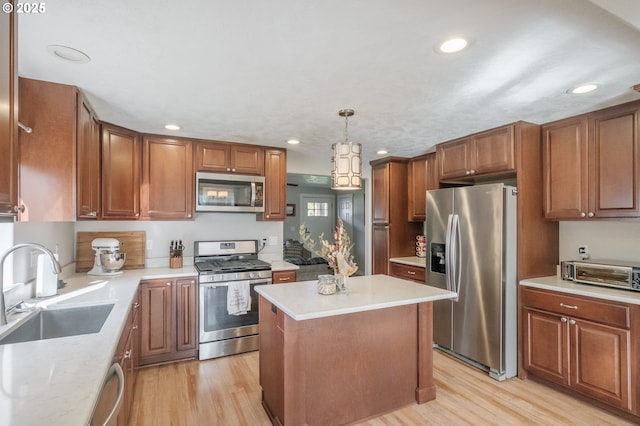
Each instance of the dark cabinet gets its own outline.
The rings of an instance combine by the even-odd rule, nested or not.
[[[101,144],[102,166],[102,211],[101,218],[106,219],[138,219],[140,215],[140,167],[141,145],[139,133],[107,123],[101,123],[102,135]]]
[[[257,146],[225,142],[207,141],[201,141],[197,144],[196,167],[197,171],[204,171],[226,173],[232,173],[252,175],[263,175],[265,162],[264,153],[264,148]]]
[[[17,47],[17,13],[0,13],[0,68],[4,71],[0,76],[0,121],[0,215],[15,215],[18,211],[18,106],[18,78],[16,45]],[[7,3],[14,3],[12,0]]]
[[[197,283],[195,278],[173,280],[167,279],[147,280],[140,283],[140,365],[145,365],[195,357],[197,352],[197,334],[198,330],[197,301]]]
[[[544,216],[549,219],[583,219],[640,217],[640,147],[639,130],[640,102],[634,102],[550,123],[543,126]]]
[[[373,257],[372,262],[373,274],[389,274],[389,257],[411,256],[415,254],[415,236],[422,233],[422,223],[409,222],[408,215],[408,192],[406,187],[408,176],[408,160],[403,158],[391,157],[385,159],[377,160],[370,162],[372,169],[372,202],[373,224],[372,232],[373,246]]]
[[[77,185],[76,191],[77,195],[76,205],[77,209],[76,214],[78,219],[97,219],[100,215],[101,190],[100,127],[98,119],[91,107],[82,94],[78,91],[77,98]]]
[[[181,219],[193,219],[194,180],[192,144],[191,140],[145,135],[143,142],[143,154],[141,198],[142,206],[142,218],[174,220]]]
[[[424,222],[426,219],[426,191],[439,188],[436,164],[436,157],[435,153],[432,153],[411,159],[408,164],[408,215],[409,221]]]
[[[473,135],[453,141],[437,145],[436,150],[439,166],[439,181],[445,180],[491,174],[511,172],[515,172],[514,125],[512,124]]]
[[[286,176],[287,172],[286,165],[286,150],[274,148],[265,148],[264,152],[265,162],[265,191],[264,195],[265,211],[257,217],[261,220],[274,221],[284,221],[286,217]]]
[[[637,322],[637,308],[624,304],[526,288],[523,292],[523,307],[524,367],[529,373],[627,411],[637,412],[637,405],[632,398],[635,389],[637,364],[634,348],[636,330],[631,325]]]
[[[295,282],[296,280],[296,274],[297,276],[295,269],[290,271],[274,271],[272,274],[272,283],[277,284]]]

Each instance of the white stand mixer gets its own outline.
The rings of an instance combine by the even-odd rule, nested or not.
[[[90,275],[95,275],[110,276],[122,274],[120,270],[124,264],[125,260],[125,253],[120,253],[121,244],[119,240],[112,238],[97,238],[92,241],[92,248],[95,252],[94,267],[87,273]]]

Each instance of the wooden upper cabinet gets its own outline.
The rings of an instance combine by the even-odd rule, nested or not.
[[[380,164],[381,165],[372,166],[371,172],[372,176],[372,191],[373,195],[372,200],[373,222],[375,224],[385,224],[390,222],[389,198],[390,186],[390,163]]]
[[[515,123],[467,137],[438,145],[436,149],[438,160],[440,166],[439,175],[440,180],[469,177],[488,174],[511,172],[515,171],[514,133]]]
[[[265,171],[265,161],[264,148],[257,146],[224,142],[206,141],[201,141],[197,144],[196,167],[196,171],[204,171],[226,173],[234,173],[252,175],[263,175]]]
[[[85,98],[78,91],[77,98],[77,189],[76,212],[77,218],[86,219],[95,219],[99,216],[101,196],[100,163],[100,126],[96,116]]]
[[[543,126],[543,180],[544,192],[543,205],[545,217],[557,219],[579,218],[581,214],[585,215],[588,208],[588,190],[587,163],[588,159],[587,126],[587,116],[582,116],[559,121]]]
[[[140,156],[141,146],[139,133],[107,123],[102,123],[102,137],[101,141],[102,151],[102,219],[138,219],[140,215]]]
[[[640,103],[636,102],[631,105],[624,105],[589,114],[589,198],[590,202],[588,216],[592,213],[594,217],[640,217],[640,151],[639,128]]]
[[[414,221],[423,222],[426,218],[426,190],[437,189],[439,185],[437,178],[435,153],[430,153],[410,160],[408,164],[408,215],[409,221]]]
[[[264,197],[265,209],[264,213],[258,215],[258,219],[263,220],[278,221],[282,221],[286,219],[286,177],[287,173],[286,162],[286,150],[274,148],[264,148],[265,179],[265,190]]]
[[[143,144],[143,156],[141,198],[142,210],[141,214],[142,218],[163,219],[193,219],[194,199],[194,183],[192,141],[183,139],[144,135]]]
[[[640,217],[640,145],[638,136],[640,103],[634,102],[543,125],[544,214],[547,219],[581,219],[625,217]]]
[[[76,191],[77,119],[78,109],[77,100],[78,92],[75,86],[30,79],[20,78],[20,121],[31,128],[33,132],[19,131],[20,149],[20,162],[19,166],[21,183],[19,192],[20,204],[26,207],[20,214],[20,221],[76,221]]]
[[[0,76],[0,105],[4,106],[0,110],[0,215],[8,214],[13,215],[17,213],[18,207],[18,88],[17,57],[16,49],[17,41],[17,15],[13,13],[1,13],[0,18],[0,69],[4,70]]]

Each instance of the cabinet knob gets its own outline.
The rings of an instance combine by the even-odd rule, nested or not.
[[[131,350],[127,350],[124,355],[125,360],[126,359],[131,358],[131,354],[132,352]]]
[[[567,322],[567,318],[563,317],[561,317],[561,322]]]
[[[19,205],[21,206],[15,205],[17,206],[13,206],[13,212],[16,213],[24,213],[25,211],[25,206],[23,205]]]
[[[236,169],[234,168],[231,169],[232,172],[236,172]]]
[[[190,218],[192,217],[192,214],[188,214],[187,217]]]
[[[585,212],[581,212],[580,215],[580,217],[586,217],[586,216]]]
[[[227,168],[226,171],[231,171],[231,169],[229,168]]]
[[[592,218],[593,217],[596,215],[592,212],[589,212],[588,215],[588,217]]]
[[[466,175],[469,175],[470,173],[469,169],[468,171],[467,169],[465,172]]]
[[[132,330],[134,330],[138,329],[138,325],[133,325],[132,328]]]
[[[266,218],[270,218],[270,215],[266,215]]]
[[[469,174],[474,174],[477,172],[473,169],[471,169]]]
[[[135,308],[139,308],[140,304],[141,303],[137,302],[135,303],[134,303],[133,307]]]
[[[169,282],[166,283],[167,286],[171,286],[171,283]]]
[[[572,325],[576,324],[576,321],[572,319],[570,321],[569,319],[569,324]]]

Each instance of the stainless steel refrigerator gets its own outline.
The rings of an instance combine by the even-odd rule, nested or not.
[[[492,378],[502,380],[517,375],[517,305],[516,270],[516,189],[499,183],[427,191],[425,230],[429,255],[426,278],[427,285],[454,291],[458,294],[457,300],[434,301],[434,342],[436,346],[450,352],[468,362],[487,370]]]

